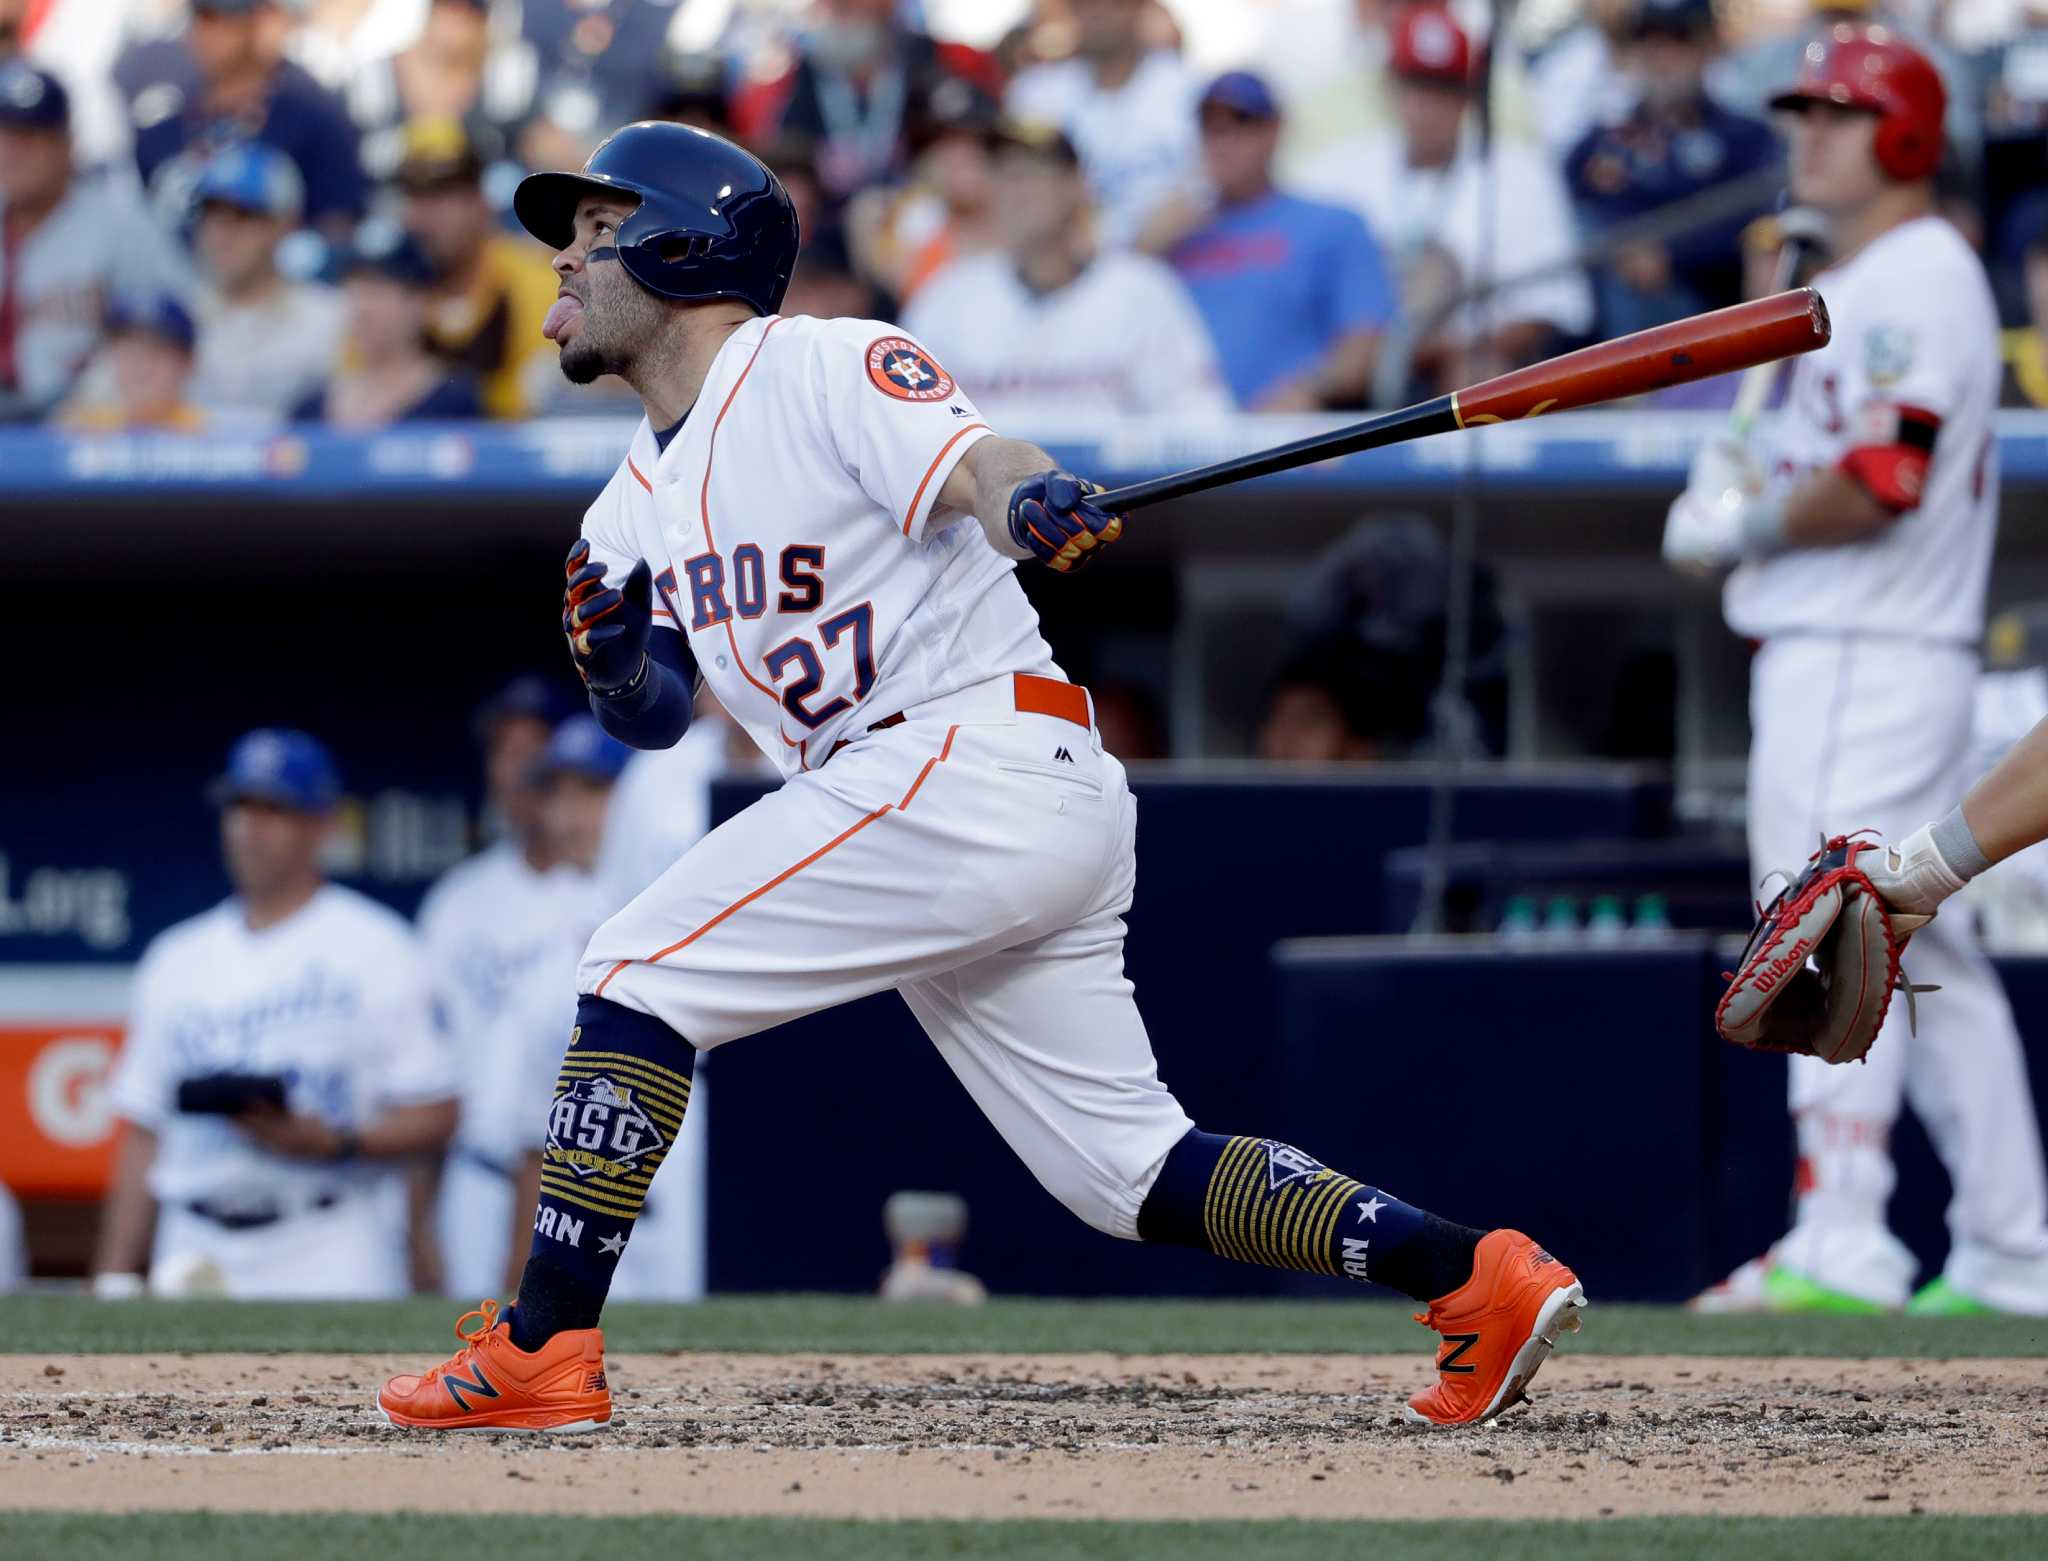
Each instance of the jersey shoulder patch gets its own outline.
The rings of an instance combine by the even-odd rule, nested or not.
[[[880,391],[894,399],[915,403],[927,403],[945,399],[955,391],[955,382],[930,354],[906,336],[888,335],[875,339],[866,350],[866,366],[869,380]]]

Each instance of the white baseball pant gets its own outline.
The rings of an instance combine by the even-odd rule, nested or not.
[[[593,936],[580,971],[580,988],[659,1018],[701,1050],[882,990],[895,987],[969,1093],[1047,1190],[1091,1226],[1133,1240],[1138,1211],[1162,1160],[1193,1124],[1163,1085],[1122,964],[1123,920],[1133,894],[1135,809],[1121,765],[1101,748],[1079,690],[1072,693],[1084,722],[1020,709],[1008,677],[926,703],[893,728],[866,734],[705,837]]]

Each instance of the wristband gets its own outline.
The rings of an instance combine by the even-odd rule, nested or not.
[[[624,713],[635,713],[647,702],[637,697],[644,694],[650,682],[650,659],[643,650],[642,660],[635,672],[625,683],[609,688],[602,688],[592,685],[591,690],[594,696],[609,703],[617,702]]]
[[[1786,519],[1783,502],[1762,498],[1748,500],[1742,507],[1740,524],[1745,552],[1764,552],[1776,550],[1785,544]]]
[[[1959,803],[1949,814],[1933,825],[1930,834],[1932,843],[1943,863],[1956,878],[1965,883],[1987,869],[1991,865],[1963,814]]]

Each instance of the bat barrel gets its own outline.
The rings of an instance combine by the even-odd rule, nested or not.
[[[1811,288],[1794,289],[1590,346],[1498,377],[1453,394],[1458,428],[1513,420],[1612,400],[1734,372],[1826,346],[1832,332],[1823,299]]]

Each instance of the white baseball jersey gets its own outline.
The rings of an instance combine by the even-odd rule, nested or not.
[[[583,534],[614,584],[642,557],[652,565],[662,605],[656,625],[680,627],[712,692],[787,777],[817,767],[837,743],[912,705],[1016,671],[1058,675],[1013,568],[971,521],[932,523],[938,494],[955,464],[992,429],[944,368],[898,327],[877,321],[799,317],[751,320],[732,334],[710,367],[695,410],[664,453],[644,418],[620,468],[585,516]]]
[[[1207,327],[1180,279],[1165,264],[1142,255],[1100,254],[1067,286],[1045,295],[1027,289],[1007,254],[982,254],[955,261],[919,290],[905,317],[913,334],[931,345],[989,413],[1010,428],[1110,414],[1227,414],[1233,406]]]
[[[1919,504],[1873,540],[1844,546],[1796,549],[1744,562],[1726,583],[1723,607],[1731,629],[1757,639],[1804,630],[1892,635],[1975,647],[1983,631],[1985,590],[1995,536],[1998,495],[1997,452],[1992,423],[2000,369],[1996,308],[1982,266],[1963,238],[1945,220],[1929,215],[1893,228],[1815,282],[1829,309],[1834,334],[1828,346],[1794,360],[1783,405],[1762,430],[1763,452],[1775,492],[1785,492],[1814,470],[1835,467],[1850,451],[1896,443],[1904,416],[1939,419]]]
[[[1096,84],[1091,66],[1076,59],[1029,68],[1016,78],[1005,99],[1006,112],[1017,118],[1056,126],[1066,134],[1079,156],[1097,208],[1103,237],[1114,246],[1129,245],[1160,202],[1177,192],[1192,192],[1202,185],[1195,107],[1198,83],[1178,56],[1164,50],[1147,54],[1122,86],[1105,90]]]
[[[436,1021],[426,961],[404,918],[351,890],[328,884],[287,920],[252,933],[233,898],[166,931],[153,941],[138,967],[128,1034],[108,1087],[117,1113],[154,1131],[159,1141],[149,1189],[164,1204],[207,1202],[236,1207],[288,1206],[336,1188],[366,1189],[398,1175],[388,1167],[362,1163],[334,1166],[287,1158],[260,1149],[226,1117],[179,1113],[177,1088],[184,1079],[219,1073],[282,1074],[289,1109],[319,1116],[337,1127],[359,1129],[393,1106],[447,1099],[457,1093],[454,1063]]]

